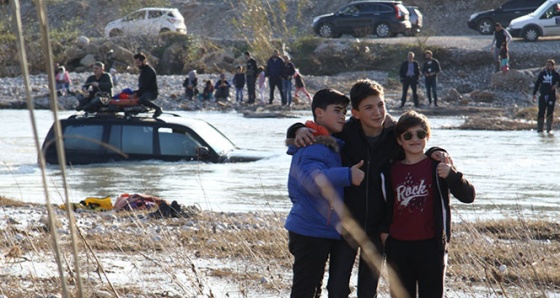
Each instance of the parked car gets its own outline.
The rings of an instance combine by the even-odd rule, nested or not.
[[[423,27],[423,15],[418,7],[414,6],[406,6],[406,7],[409,12],[409,19],[411,23],[411,28],[408,34],[405,35],[414,36],[420,33]]]
[[[409,20],[409,12],[401,1],[360,1],[358,2],[353,2],[343,7],[336,12],[315,17],[312,23],[312,27],[315,33],[322,37],[339,37],[343,34],[348,34],[357,37],[361,37],[374,34],[380,37],[386,37],[395,36],[400,33],[404,34],[411,29],[411,24]]]
[[[511,0],[504,3],[499,8],[474,13],[469,17],[468,24],[469,28],[476,30],[481,34],[488,35],[493,34],[494,30],[494,23],[499,22],[504,29],[509,25],[511,20],[518,17],[531,13],[547,0]]]
[[[524,40],[529,41],[536,41],[541,36],[556,36],[560,35],[560,0],[548,0],[533,12],[529,14],[512,20],[508,28],[508,30],[513,37],[523,37]]]
[[[238,148],[230,140],[214,127],[205,121],[177,116],[163,116],[156,119],[149,117],[124,117],[110,114],[105,116],[80,116],[74,115],[59,121],[62,129],[66,163],[71,164],[84,164],[101,163],[113,161],[133,161],[153,159],[167,161],[199,161],[215,163],[255,161],[267,157],[266,153],[254,150],[246,150]],[[45,138],[42,147],[46,162],[52,164],[59,164],[56,147],[54,141],[54,123]]]
[[[108,23],[104,30],[105,37],[111,37],[125,35],[155,35],[167,32],[177,32],[183,34],[187,34],[187,29],[182,15],[177,8],[142,8],[124,17]]]

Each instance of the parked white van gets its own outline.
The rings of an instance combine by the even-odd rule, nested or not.
[[[551,36],[560,35],[560,0],[549,0],[545,2],[533,12],[529,14],[513,19],[507,29],[513,37],[522,37],[527,41],[536,41],[541,36]]]

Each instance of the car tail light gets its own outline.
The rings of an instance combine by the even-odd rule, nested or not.
[[[171,23],[174,23],[178,20],[175,18],[168,18],[167,20]]]
[[[397,20],[401,20],[404,19],[405,15],[399,8],[396,4],[393,4],[394,7],[396,12],[396,18]]]

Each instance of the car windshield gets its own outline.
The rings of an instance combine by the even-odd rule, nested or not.
[[[192,129],[198,133],[216,152],[221,154],[225,154],[237,148],[232,142],[213,126],[205,122],[197,122],[189,125]]]
[[[544,4],[539,7],[534,11],[529,15],[541,15],[541,16],[548,10],[553,8],[551,6],[550,8],[548,4],[546,1]],[[553,7],[557,5],[558,4],[554,4]]]

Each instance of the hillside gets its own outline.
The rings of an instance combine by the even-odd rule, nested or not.
[[[185,18],[188,32],[195,35],[216,38],[240,38],[239,30],[232,24],[232,20],[237,19],[244,13],[245,8],[240,4],[254,2],[254,0],[206,0],[202,1],[182,0],[140,1],[132,6],[142,7],[144,3],[167,3],[161,6],[177,7]],[[85,35],[91,37],[101,37],[105,25],[110,21],[120,17],[132,11],[131,7],[125,8],[120,2],[108,0],[90,1],[85,0],[69,1],[60,1],[52,0],[48,6],[49,21],[51,28],[61,28],[78,18],[73,24]],[[467,1],[461,0],[408,0],[404,4],[419,6],[424,14],[424,21],[426,34],[433,35],[473,35],[478,34],[467,27],[466,23],[470,15],[474,12],[498,6],[502,1],[492,0],[488,1],[482,0]],[[276,19],[285,19],[285,23],[291,33],[291,38],[312,34],[310,24],[314,16],[335,11],[349,1],[335,0],[263,0],[265,10],[269,11],[269,19],[274,23]],[[26,0],[22,5],[23,15],[33,15],[32,4]],[[282,13],[278,8],[280,4],[286,3],[286,12]]]

